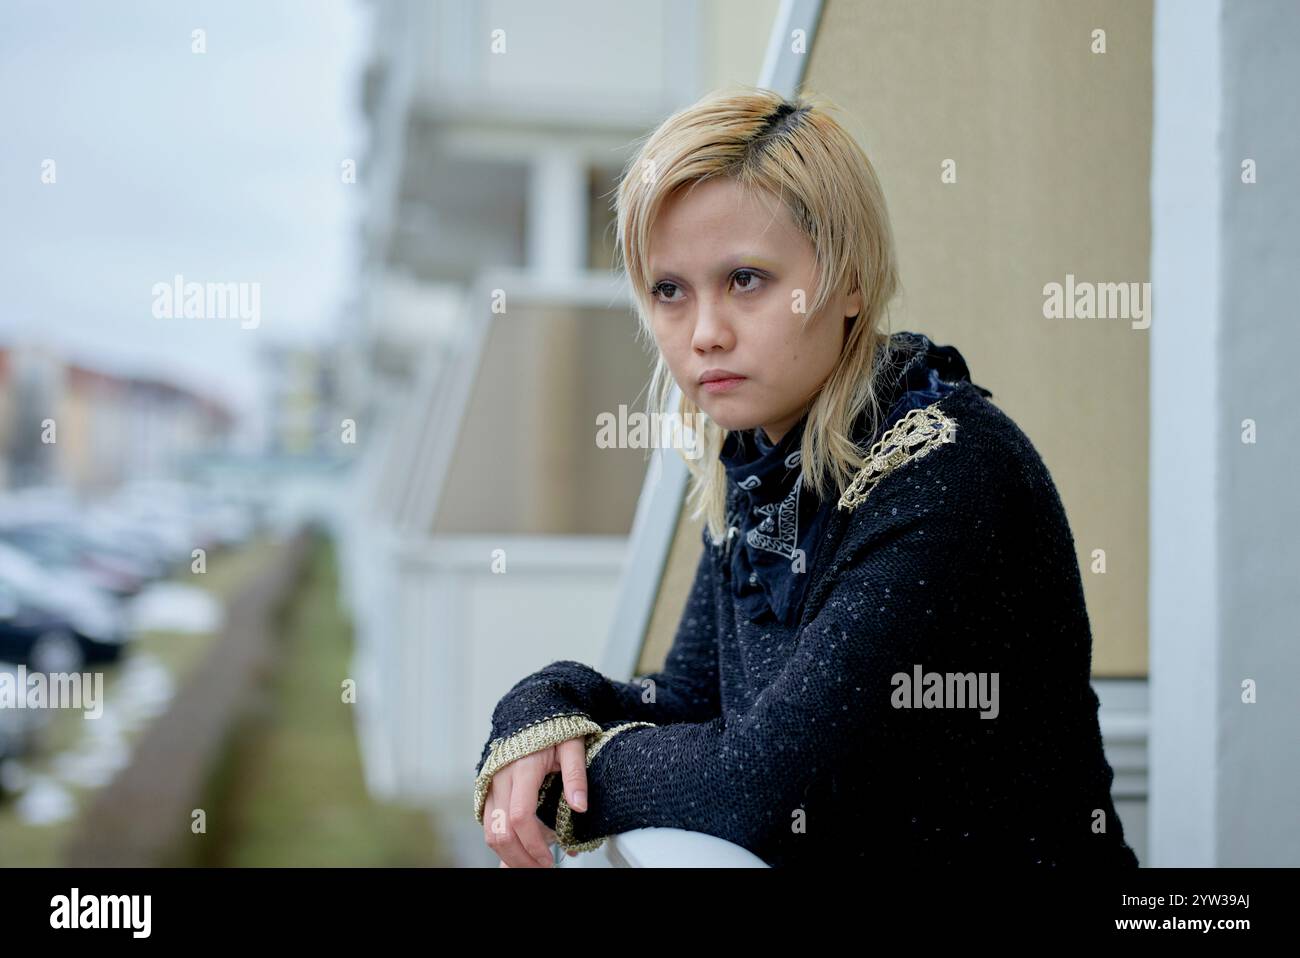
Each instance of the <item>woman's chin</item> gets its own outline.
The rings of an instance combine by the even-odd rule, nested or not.
[[[709,406],[700,405],[700,407],[716,425],[729,431],[737,431],[751,429],[760,424],[761,417],[748,413],[742,408],[733,408],[725,401],[719,401],[715,398],[709,401]]]

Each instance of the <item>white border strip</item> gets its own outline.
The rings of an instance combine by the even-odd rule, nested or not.
[[[1153,27],[1153,147],[1151,185],[1153,311],[1150,350],[1150,746],[1149,865],[1164,867],[1210,867],[1216,865],[1218,682],[1218,576],[1216,444],[1220,414],[1217,351],[1220,306],[1221,130],[1220,0],[1156,0]]]

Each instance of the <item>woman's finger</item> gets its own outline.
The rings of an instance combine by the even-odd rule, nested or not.
[[[564,787],[565,796],[571,809],[576,812],[585,812],[587,808],[587,785],[585,756],[586,752],[585,737],[578,737],[563,741],[557,746],[558,756]]]

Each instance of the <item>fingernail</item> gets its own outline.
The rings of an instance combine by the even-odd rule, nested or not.
[[[581,790],[573,792],[572,808],[578,811],[586,811],[586,792]]]

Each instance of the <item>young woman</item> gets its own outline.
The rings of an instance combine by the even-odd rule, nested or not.
[[[550,866],[550,841],[571,853],[595,848],[611,834],[653,825],[708,833],[745,847],[775,867],[864,863],[1136,867],[1113,803],[1090,677],[1091,635],[1072,535],[1053,481],[1027,436],[973,382],[960,352],[915,333],[884,333],[886,309],[898,286],[894,245],[882,190],[867,156],[820,104],[749,88],[707,98],[663,122],[624,173],[617,200],[620,252],[643,324],[659,349],[650,407],[663,412],[674,382],[681,390],[679,414],[706,413],[687,504],[707,521],[695,581],[664,669],[631,682],[615,681],[576,661],[559,661],[517,683],[499,702],[476,773],[475,812],[488,844],[507,867]]]

